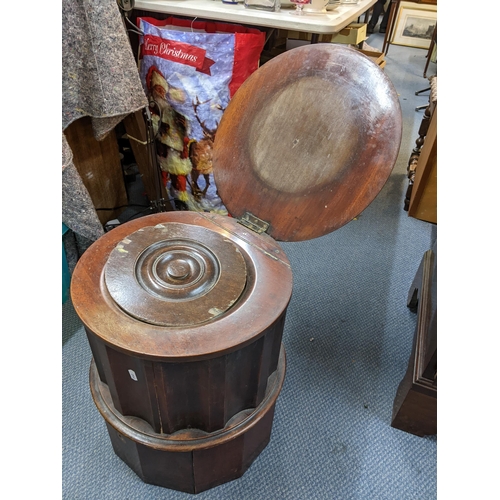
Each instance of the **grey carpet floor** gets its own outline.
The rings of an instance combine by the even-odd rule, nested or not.
[[[427,95],[415,96],[415,92],[429,86],[423,76],[426,50],[391,45],[387,58],[386,74],[391,78],[400,97],[404,120],[403,137],[399,158],[390,179],[374,202],[355,220],[331,234],[306,242],[282,244],[294,271],[294,292],[288,311],[283,340],[287,353],[287,373],[283,389],[277,402],[271,441],[242,478],[197,495],[201,499],[359,499],[430,500],[437,497],[437,440],[436,436],[421,438],[390,427],[393,400],[399,383],[406,370],[417,318],[405,307],[408,291],[423,254],[436,240],[436,226],[409,217],[402,207],[407,185],[406,168],[422,116],[414,107],[427,103]],[[69,300],[63,305],[62,392],[62,490],[64,499],[114,499],[125,500],[194,498],[190,495],[145,484],[113,453],[104,422],[93,403],[87,383],[91,354],[82,326]],[[381,49],[384,36],[375,32],[368,40],[369,45]],[[437,73],[432,63],[427,75]]]

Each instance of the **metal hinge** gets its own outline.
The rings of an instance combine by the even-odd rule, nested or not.
[[[247,211],[238,221],[241,224],[255,232],[259,234],[266,232],[269,227],[269,223],[262,220]]]

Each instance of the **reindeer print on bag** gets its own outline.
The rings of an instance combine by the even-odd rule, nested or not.
[[[218,126],[231,97],[247,77],[256,70],[265,39],[264,33],[253,29],[218,22],[216,33],[211,25],[209,34],[203,30],[209,23],[191,22],[185,30],[180,27],[184,21],[172,18],[162,21],[146,18],[138,18],[139,26],[144,34],[141,38],[140,65],[140,77],[149,101],[149,109],[153,126],[156,155],[166,189],[173,209],[212,212],[227,215],[227,210],[218,194],[213,172],[212,151]]]

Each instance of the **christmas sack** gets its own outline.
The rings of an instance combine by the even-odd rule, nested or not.
[[[258,68],[260,56],[265,42],[265,33],[258,30],[226,23],[183,20],[170,17],[162,21],[146,17],[139,17],[136,22],[143,34],[140,38],[140,78],[148,97],[157,158],[166,189],[172,199],[174,209],[215,212],[226,215],[227,211],[218,195],[213,175],[212,152],[213,143],[220,119],[231,98],[243,82]]]

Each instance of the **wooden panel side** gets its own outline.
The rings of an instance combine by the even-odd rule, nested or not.
[[[243,473],[243,459],[245,439],[245,434],[239,436],[221,445],[209,448],[197,449],[193,451],[193,465],[195,492],[196,494],[240,477]]]
[[[285,318],[286,314],[286,309],[281,317],[272,325],[264,337],[264,341],[261,356],[258,385],[258,391],[256,397],[255,406],[259,405],[262,401],[265,395],[268,383],[269,376],[277,369]]]
[[[98,215],[100,221],[103,225],[108,221],[119,216],[123,209],[117,208],[113,210],[98,210],[104,208],[125,207],[128,203],[128,199],[124,181],[115,132],[111,131],[103,140],[97,141],[94,136],[90,117],[83,117],[70,124],[64,132],[73,154],[73,162],[84,184],[88,191]]]
[[[401,430],[421,437],[429,435],[437,435],[437,398],[422,393],[412,388],[408,392],[402,403],[393,414],[392,427],[397,428]]]
[[[161,173],[157,170],[152,162],[152,156],[156,154],[154,150],[154,145],[147,144],[146,123],[140,110],[125,117],[124,124],[130,143],[133,154],[141,175],[148,198],[152,201],[161,197],[166,200],[168,197],[163,183],[159,180]],[[166,203],[166,209],[170,207],[170,203]]]
[[[128,356],[106,346],[107,357],[112,374],[112,378],[117,390],[116,395],[112,393],[113,401],[114,405],[121,408],[120,412],[125,416],[134,416],[142,419],[149,423],[156,432],[160,432],[160,424],[158,408],[156,399],[156,390],[153,370],[151,365],[151,361]]]
[[[145,483],[151,484],[188,493],[195,493],[193,465],[193,452],[189,451],[185,452],[173,452],[162,450],[158,450],[146,445],[138,444],[137,447]]]
[[[408,213],[412,217],[432,223],[437,223],[437,106],[431,118],[425,141],[420,154],[416,168],[415,179],[411,195]]]
[[[258,340],[240,350],[229,354],[226,361],[225,408],[225,417],[226,421],[231,418],[239,412],[246,409],[255,408],[257,404],[261,359],[264,348],[265,337],[260,337]]]
[[[184,363],[164,363],[158,365],[161,369],[161,377],[158,381],[159,401],[163,428],[163,432],[170,433],[189,428],[198,429],[208,432],[214,431],[224,427],[224,411],[223,390],[225,377],[224,366],[224,357],[219,359]]]

